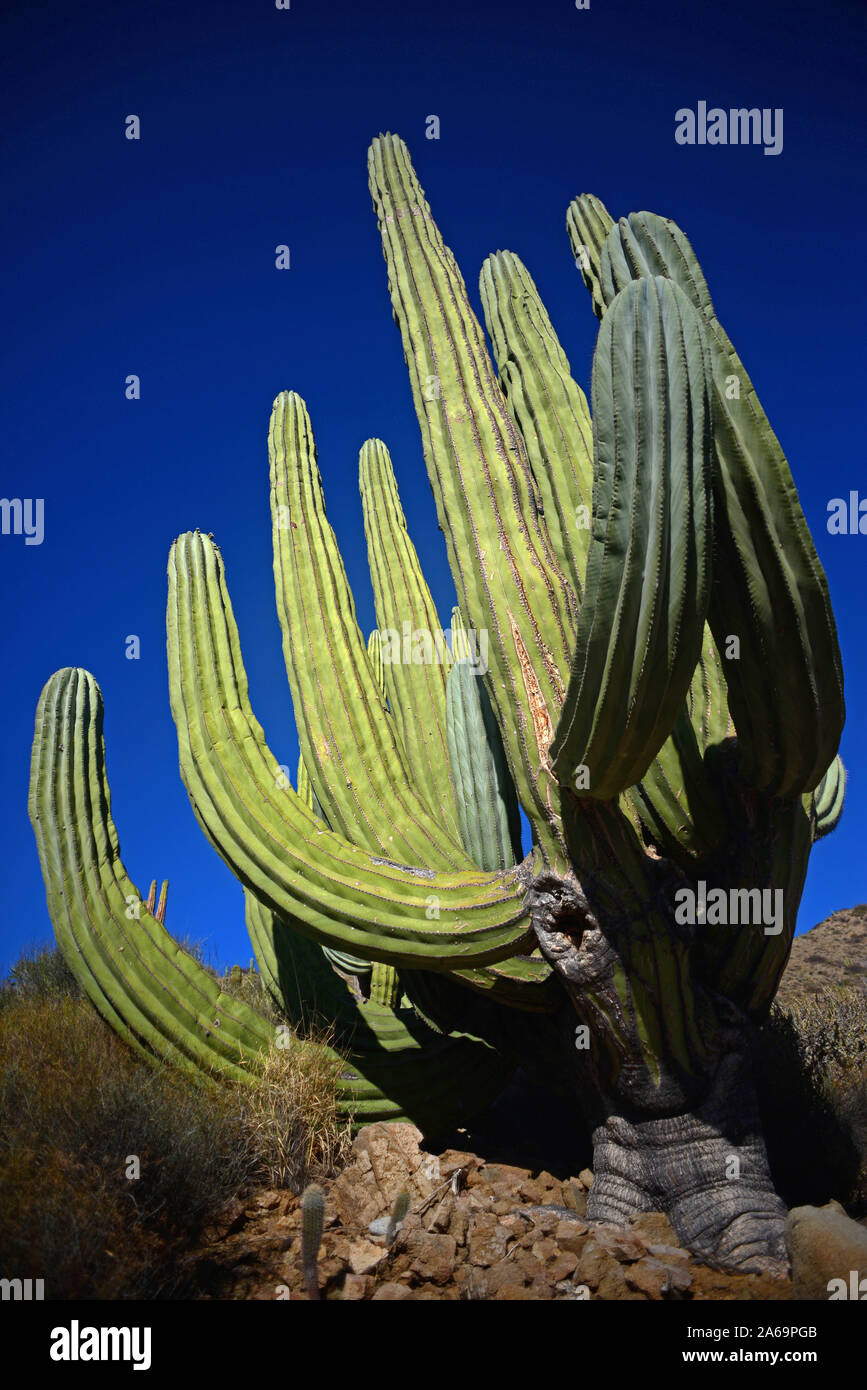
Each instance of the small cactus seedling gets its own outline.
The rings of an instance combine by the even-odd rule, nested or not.
[[[318,1279],[318,1256],[323,1232],[325,1199],[323,1190],[317,1184],[309,1184],[302,1195],[301,1208],[302,1213],[301,1236],[302,1269],[308,1297],[312,1300],[320,1300],[320,1293]]]
[[[385,1234],[385,1247],[390,1247],[394,1240],[402,1222],[406,1216],[410,1206],[410,1196],[406,1190],[402,1190],[397,1196],[393,1204]]]

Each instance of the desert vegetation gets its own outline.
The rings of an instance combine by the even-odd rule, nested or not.
[[[20,1278],[45,1278],[47,1297],[65,1299],[181,1297],[196,1294],[184,1259],[203,1224],[240,1191],[256,1186],[285,1187],[299,1193],[308,1182],[335,1173],[349,1141],[347,1124],[338,1117],[333,1056],[325,1049],[275,1049],[263,1067],[262,1084],[253,1091],[236,1085],[206,1086],[166,1065],[149,1062],[130,1051],[84,997],[56,947],[31,951],[17,963],[0,989],[0,1267]],[[230,986],[251,994],[260,991],[257,975]]]

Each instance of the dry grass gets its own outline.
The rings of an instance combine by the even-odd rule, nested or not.
[[[334,1082],[336,1067],[323,1048],[275,1050],[260,1087],[204,1086],[167,1066],[152,1065],[132,1052],[111,1030],[82,995],[56,951],[42,951],[21,960],[0,990],[0,1277],[45,1278],[46,1297],[63,1299],[172,1297],[186,1294],[181,1256],[207,1219],[230,1198],[251,1184],[286,1185],[299,1192],[308,1180],[332,1174],[348,1145],[347,1130],[338,1115]],[[132,1155],[139,1159],[140,1177],[130,1177]]]
[[[336,1083],[339,1066],[323,1045],[310,1044],[304,1049],[273,1049],[265,1064],[260,1083],[245,1096],[245,1122],[257,1155],[257,1175],[271,1187],[287,1187],[298,1194],[312,1178],[324,1178],[337,1172],[347,1157],[351,1141],[350,1128],[338,1113]]]

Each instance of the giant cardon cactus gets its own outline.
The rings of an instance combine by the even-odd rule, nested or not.
[[[592,417],[528,271],[513,253],[499,251],[483,264],[480,289],[492,356],[452,254],[441,238],[402,141],[387,134],[371,144],[368,173],[427,466],[459,601],[447,645],[405,523],[387,447],[375,439],[361,448],[360,483],[379,631],[365,643],[325,505],[308,410],[293,392],[274,401],[269,442],[276,595],[302,758],[296,792],[274,758],[253,713],[221,553],[198,531],[177,539],[168,558],[168,669],[182,775],[201,828],[246,889],[248,925],[264,982],[291,1021],[328,1016],[350,1056],[340,1084],[357,1119],[408,1116],[430,1127],[473,1112],[519,1064],[573,1094],[594,1128],[594,1179],[587,1217],[621,1222],[640,1210],[665,1209],[686,1245],[744,1269],[781,1265],[783,1208],[770,1179],[750,1075],[750,1054],[788,957],[811,844],[840,818],[844,777],[837,753],[844,717],[841,660],[826,582],[783,453],[713,306],[693,249],[675,223],[645,212],[614,223],[597,198],[578,197],[567,214],[572,250],[601,321],[592,372]],[[47,683],[37,716],[30,801],[55,928],[66,958],[105,1017],[142,1050],[173,1058],[205,1076],[254,1080],[273,1031],[179,949],[125,875],[109,810],[98,689],[87,672],[62,670]],[[533,847],[521,858],[519,804],[529,823]]]

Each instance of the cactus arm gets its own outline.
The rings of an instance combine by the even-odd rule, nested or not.
[[[502,962],[476,970],[461,970],[453,972],[454,979],[506,1007],[530,1013],[554,1013],[563,1003],[563,992],[560,983],[547,961],[537,957],[513,957]]]
[[[429,1028],[408,1008],[399,1009],[373,1001],[358,1005],[327,964],[320,948],[246,892],[246,921],[261,974],[274,998],[294,1027],[327,1026],[345,1060],[337,1080],[341,1111],[356,1124],[408,1120],[431,1132],[444,1130],[491,1101],[507,1081],[511,1066],[481,1039],[472,1036],[450,1037]]]
[[[482,1040],[468,1036],[440,1035],[423,1023],[410,1008],[398,1011],[368,1002],[359,1007],[360,1019],[341,1086],[357,1088],[352,1111],[356,1125],[374,1122],[377,1118],[406,1119],[429,1134],[442,1134],[491,1103],[507,1083],[514,1068],[512,1062]],[[383,1116],[385,1098],[390,1114]]]
[[[590,782],[576,781],[577,793],[607,800],[639,781],[669,734],[688,690],[700,654],[710,581],[710,439],[705,349],[700,319],[684,294],[662,277],[635,282],[611,305],[602,322],[593,367],[595,485],[592,538],[574,664],[563,715],[551,750],[552,766],[562,782],[570,780],[576,767],[587,768]]]
[[[155,914],[155,918],[157,922],[164,925],[167,905],[168,885],[168,880],[164,880],[162,884]]]
[[[671,734],[639,783],[625,794],[636,808],[640,820],[661,850],[686,870],[697,872],[702,863],[717,853],[727,838],[728,828],[717,801],[712,780],[708,775],[695,729],[685,704],[678,716]]]
[[[571,375],[570,366],[533,280],[520,258],[505,250],[486,258],[480,277],[480,293],[501,387],[523,440],[540,496],[546,524],[561,566],[579,602],[582,595],[590,530],[593,477],[592,426],[586,397]]]
[[[454,805],[454,791],[445,732],[445,684],[449,657],[436,609],[408,531],[388,449],[378,440],[367,440],[360,451],[359,476],[370,569],[378,624],[380,657],[384,665],[383,678],[392,711],[398,723],[410,773],[422,796],[452,839],[460,839]],[[417,648],[412,640],[415,633],[422,633],[422,645]],[[408,652],[404,650],[404,631],[408,634]],[[390,634],[384,646],[381,633]]]
[[[386,687],[385,673],[381,637],[378,629],[373,629],[368,638],[367,650],[377,687],[382,697],[388,704],[388,693]]]
[[[721,798],[730,824],[738,814],[744,828],[726,848],[725,881],[728,890],[770,893],[770,907],[782,909],[778,930],[767,931],[753,920],[708,924],[700,931],[696,949],[696,968],[713,989],[740,1008],[757,1023],[762,1023],[772,1002],[791,949],[813,836],[811,819],[803,797],[771,799],[757,796],[736,774],[736,759],[732,759],[727,776],[720,780]],[[715,881],[712,864],[706,878]]]
[[[583,194],[572,201],[567,212],[567,229],[573,256],[586,286],[591,294],[594,312],[601,319],[609,302],[603,295],[600,274],[602,248],[614,223],[603,203],[593,195]]]
[[[821,839],[832,831],[838,823],[843,811],[847,779],[846,770],[838,753],[811,796],[807,797],[813,828],[813,840]]]
[[[358,979],[370,975],[372,967],[370,962],[335,949],[326,947],[316,948],[309,942],[312,950],[321,951],[322,955],[338,973],[345,977],[345,981],[352,988],[359,989]],[[297,780],[298,797],[318,819],[322,821],[325,828],[330,828],[325,819],[309,778],[303,756],[299,756]],[[255,901],[252,894],[245,891],[247,906],[248,929],[252,938],[254,929],[250,922],[250,904]],[[274,995],[272,963],[259,967],[272,983],[269,991]],[[334,970],[328,972],[333,978]]]
[[[501,735],[482,681],[469,660],[457,660],[449,672],[446,693],[446,727],[451,765],[454,777],[457,817],[463,843],[477,867],[489,871],[504,871],[522,859],[520,817],[517,799],[508,769]]]
[[[299,755],[297,775],[297,789],[299,798],[317,818],[321,820],[326,827],[330,829],[328,822],[310,781],[303,755]]]
[[[663,273],[681,286],[704,316],[711,359],[716,466],[714,482],[716,570],[708,618],[721,650],[732,634],[740,639],[740,659],[726,661],[729,703],[737,732],[744,779],[773,796],[790,796],[813,790],[836,754],[845,718],[842,664],[826,578],[802,510],[788,464],[741,361],[716,316],[703,274],[689,242],[677,225],[648,212],[624,218],[610,233],[603,252],[602,280],[605,294],[616,293],[629,278]]]
[[[284,1013],[293,1026],[308,1027],[315,1023],[327,1022],[339,1029],[350,1025],[355,1016],[355,1005],[347,987],[331,967],[321,947],[264,906],[249,890],[245,890],[245,920],[261,977],[273,1001]]]
[[[469,868],[464,850],[449,836],[417,792],[394,724],[384,705],[356,619],[354,603],[336,541],[327,517],[310,421],[303,401],[296,394],[284,392],[274,402],[269,436],[274,572],[286,667],[293,698],[301,752],[314,789],[331,827],[357,845],[399,861],[437,868]]]
[[[259,899],[325,945],[389,963],[445,970],[490,963],[521,950],[529,931],[521,876],[439,872],[403,865],[358,848],[318,822],[283,777],[251,709],[238,635],[217,547],[200,533],[189,533],[175,542],[170,555],[167,618],[170,698],[178,736],[181,773],[199,822],[209,839],[233,872]],[[439,918],[430,920],[424,915],[432,897],[438,902]]]
[[[146,1056],[161,1056],[193,1074],[250,1082],[260,1053],[268,1050],[274,1035],[269,1023],[247,1006],[224,994],[218,982],[175,942],[146,906],[123,866],[117,833],[111,815],[102,726],[102,697],[94,678],[83,670],[67,668],[50,677],[39,700],[31,766],[30,811],[47,891],[49,911],[63,956],[88,997],[125,1040]]]
[[[542,521],[524,445],[508,411],[454,257],[441,238],[402,141],[387,134],[372,142],[368,162],[371,191],[382,237],[394,315],[401,331],[428,471],[460,605],[474,628],[487,630],[489,641],[489,692],[503,732],[516,789],[544,854],[557,857],[549,797],[556,794],[546,764],[547,747],[562,700],[574,632],[574,598],[566,598],[568,582],[559,567]]]
[[[717,746],[727,739],[736,736],[728,705],[726,680],[723,662],[715,645],[710,628],[706,623],[704,630],[701,653],[690,687],[687,703],[688,711],[702,754],[710,747]]]
[[[499,732],[487,696],[486,688],[471,674],[473,659],[459,608],[452,610],[452,651],[455,663],[448,676],[447,695],[451,705],[448,726],[453,767],[459,768],[458,787],[466,793],[463,812],[467,821],[463,841],[473,854],[473,844],[478,841],[479,865],[488,869],[501,860],[504,867],[520,858],[521,844],[520,819]],[[547,962],[538,958],[512,957],[493,966],[452,972],[457,981],[505,1006],[531,1012],[552,1012],[563,999],[560,986]],[[456,718],[457,705],[467,705],[470,718]],[[453,673],[463,667],[459,690],[454,686]],[[471,782],[476,785],[476,796],[473,800]]]
[[[728,709],[725,680],[709,627],[705,624],[701,655],[685,702],[670,735],[640,782],[623,794],[656,844],[689,873],[720,850],[727,837],[728,827],[720,806],[715,780],[705,764],[705,754],[735,735]]]
[[[398,974],[394,967],[375,962],[372,968],[370,999],[372,1003],[384,1007],[393,1009],[397,1007],[400,1001],[401,993]]]

